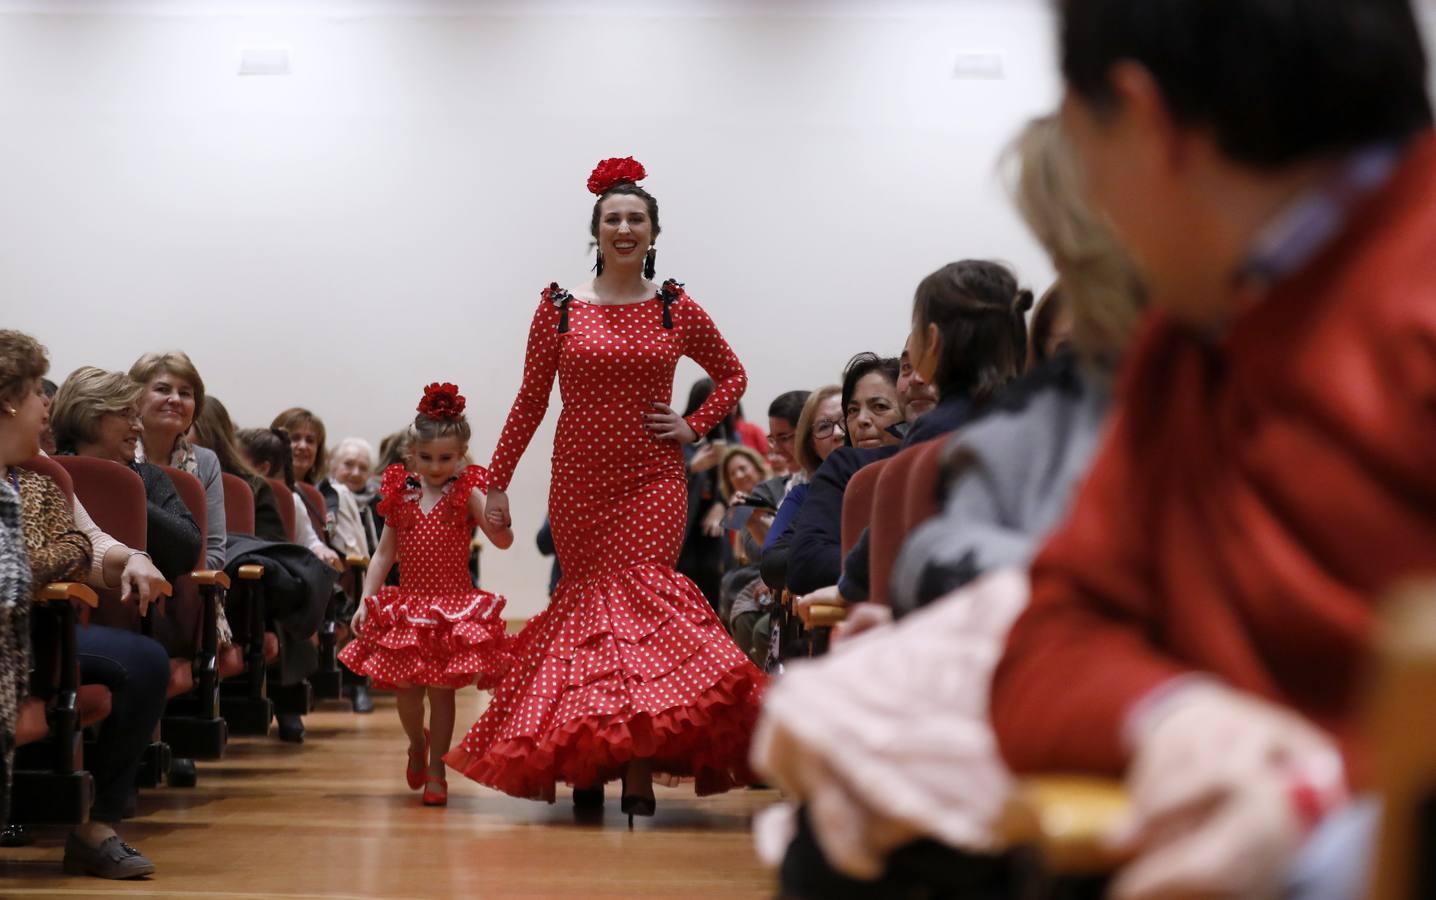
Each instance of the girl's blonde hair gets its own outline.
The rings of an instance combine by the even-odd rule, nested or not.
[[[467,444],[471,437],[471,428],[466,418],[462,414],[455,418],[432,418],[420,413],[415,418],[409,429],[411,439],[410,443],[427,442],[449,437],[457,438],[462,444]]]
[[[1053,260],[1073,319],[1073,341],[1079,352],[1089,359],[1114,362],[1128,346],[1145,305],[1145,295],[1136,269],[1108,227],[1088,203],[1075,154],[1056,117],[1051,115],[1031,121],[1009,148],[1006,161],[1017,170],[1010,178],[1013,199],[1032,232]]]

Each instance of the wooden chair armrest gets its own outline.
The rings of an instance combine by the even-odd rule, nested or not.
[[[237,574],[240,580],[251,581],[262,580],[266,568],[261,564],[246,564],[238,567]]]
[[[1130,809],[1129,798],[1120,782],[1106,779],[1076,776],[1045,776],[1025,779],[1018,784],[1000,819],[998,832],[1006,846],[1032,846],[1038,849],[1047,870],[1055,874],[1099,874],[1113,871],[1126,861],[1109,845],[1111,838]]]
[[[226,589],[230,588],[230,580],[227,574],[220,570],[198,570],[190,572],[190,578],[199,586],[216,586]]]
[[[808,623],[810,627],[817,628],[833,627],[845,621],[848,615],[847,606],[822,604],[816,604],[808,608]]]
[[[357,569],[366,568],[370,563],[370,558],[366,556],[354,554],[346,555],[345,561],[346,567]]]
[[[62,602],[79,601],[93,608],[98,606],[98,596],[94,590],[85,584],[77,582],[53,582],[42,586],[38,599],[41,602]]]

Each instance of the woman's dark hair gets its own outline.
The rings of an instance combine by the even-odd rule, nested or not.
[[[1047,345],[1058,320],[1070,303],[1060,281],[1053,284],[1038,302],[1029,327],[1028,355],[1030,364],[1034,367],[1048,361]]]
[[[682,415],[685,419],[690,417],[696,412],[715,390],[715,385],[711,378],[704,377],[695,382],[690,389],[688,400]],[[700,439],[713,436],[731,443],[736,443],[738,438],[736,412],[732,412],[707,435],[699,435]]]
[[[241,430],[238,434],[239,442],[249,460],[256,469],[265,464],[269,465],[269,478],[281,477],[291,491],[296,490],[291,443],[287,430],[281,427],[272,427],[267,429],[253,428]]]
[[[593,239],[597,241],[602,204],[604,200],[616,195],[630,195],[640,197],[645,203],[652,228],[652,236],[655,240],[661,231],[658,204],[655,198],[643,188],[632,182],[620,182],[607,190],[596,199],[592,212],[590,232]]]
[[[1374,142],[1399,139],[1431,126],[1432,114],[1422,38],[1410,0],[1062,0],[1060,37],[1063,73],[1070,88],[1101,113],[1111,111],[1117,101],[1109,78],[1113,66],[1126,59],[1141,64],[1152,74],[1174,119],[1185,126],[1209,128],[1222,151],[1232,159],[1258,168],[1279,168],[1304,159],[1344,154]]]
[[[773,400],[768,409],[767,413],[770,418],[776,418],[787,422],[791,425],[796,426],[810,393],[809,391],[797,390],[783,393]]]
[[[863,352],[852,357],[845,366],[842,381],[842,408],[844,417],[860,381],[869,374],[878,373],[895,386],[900,372],[900,359],[896,357],[881,357],[871,352]],[[851,436],[845,434],[845,443],[851,447]]]
[[[192,427],[194,443],[213,451],[219,462],[221,472],[250,480],[258,475],[247,461],[239,445],[236,429],[226,407],[217,397],[209,395],[204,408],[196,417]]]
[[[1025,313],[1033,306],[1032,292],[1019,289],[1014,273],[1003,264],[982,260],[965,260],[947,265],[923,279],[917,289],[914,302],[914,322],[920,330],[936,324],[942,342],[934,381],[942,400],[966,395],[981,404],[1024,370],[1027,341]]]

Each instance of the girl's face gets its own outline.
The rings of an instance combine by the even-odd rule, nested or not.
[[[372,468],[366,456],[359,452],[347,452],[335,459],[334,470],[336,479],[355,493],[363,493],[367,488],[367,484],[372,472]]]
[[[464,460],[468,447],[455,436],[447,436],[433,440],[416,442],[411,450],[414,471],[432,488],[442,488],[457,472]]]
[[[729,458],[726,468],[726,473],[733,492],[747,494],[752,492],[760,482],[761,472],[744,453],[735,453]]]
[[[604,200],[600,209],[598,237],[599,248],[608,264],[618,261],[641,261],[653,242],[652,227],[645,202],[641,197],[627,194],[618,194]]]
[[[149,381],[140,402],[141,406],[140,412],[144,431],[152,436],[161,438],[172,447],[174,441],[190,427],[194,418],[196,401],[193,385],[185,379],[166,372],[161,372]],[[167,459],[154,461],[167,464]]]
[[[47,426],[50,402],[43,389],[43,384],[38,377],[25,384],[20,394],[11,400],[0,403],[0,408],[6,413],[14,409],[15,415],[0,415],[0,422],[4,423],[3,445],[6,457],[0,464],[15,465],[36,456],[40,450],[40,437]]]
[[[846,427],[853,446],[863,448],[874,448],[900,443],[899,439],[888,432],[887,428],[902,421],[903,416],[894,384],[879,372],[870,372],[859,380],[846,411]]]
[[[309,422],[300,422],[289,430],[293,457],[294,474],[297,481],[304,481],[315,462],[318,445],[317,433]]]
[[[138,409],[133,407],[122,411],[108,411],[99,416],[93,444],[77,447],[82,454],[106,459],[123,464],[133,461],[142,430],[141,420]]]
[[[822,402],[818,409],[813,424],[812,442],[815,453],[820,460],[826,460],[831,453],[844,445],[846,434],[846,424],[840,394],[835,393]]]

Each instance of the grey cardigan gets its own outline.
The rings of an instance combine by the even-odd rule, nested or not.
[[[1000,407],[955,435],[948,456],[956,454],[962,469],[949,491],[942,513],[914,531],[906,541],[893,568],[890,603],[897,617],[942,597],[988,570],[1029,564],[1041,542],[1064,517],[1099,444],[1110,403],[1110,389],[1103,379],[1082,374],[1073,360],[1064,357],[1011,386]]]
[[[227,535],[223,485],[219,461],[213,451],[197,445],[192,445],[197,467],[197,476],[205,488],[207,524],[206,533],[206,563],[209,569],[221,570],[225,567]]]

